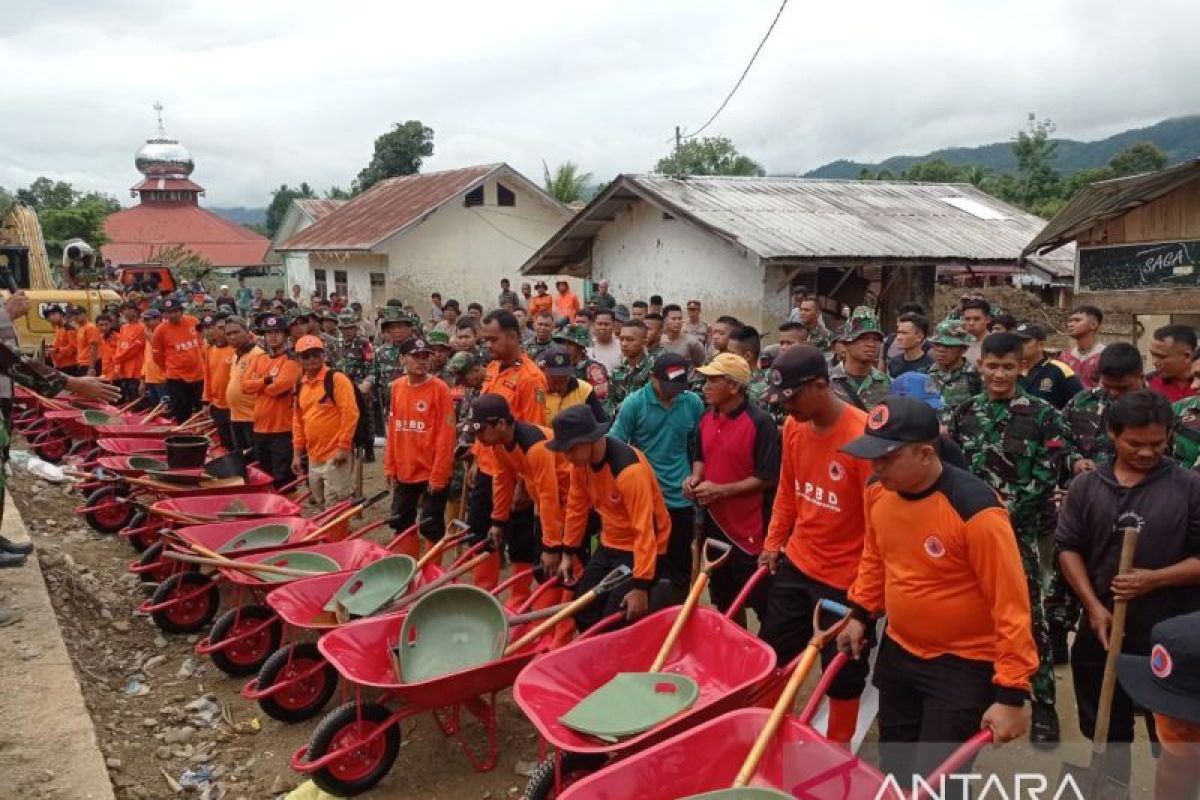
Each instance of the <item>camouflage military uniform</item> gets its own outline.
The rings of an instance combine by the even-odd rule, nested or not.
[[[1052,648],[1043,602],[1038,537],[1045,525],[1044,508],[1050,507],[1069,439],[1061,414],[1048,403],[1019,391],[1012,399],[990,400],[986,394],[978,394],[954,410],[949,425],[949,432],[962,448],[971,470],[997,491],[1005,502],[1013,526],[1026,575],[1033,621],[1033,633],[1039,655],[1039,668],[1032,681],[1034,702],[1053,705],[1055,698]]]
[[[750,403],[764,410],[770,415],[777,425],[782,426],[786,420],[787,414],[781,404],[768,402],[767,393],[770,386],[770,369],[758,369],[752,371],[751,380],[747,388],[747,398]]]
[[[374,350],[368,340],[359,334],[350,339],[342,338],[336,352],[337,356],[334,367],[348,375],[357,385],[368,379],[374,377]]]
[[[586,325],[571,325],[553,336],[552,342],[567,346],[571,353],[577,379],[592,386],[594,395],[601,404],[605,404],[611,390],[609,373],[603,364],[585,356],[592,343],[590,333]]]
[[[823,317],[819,317],[817,322],[814,326],[805,328],[808,336],[807,343],[827,354],[832,352],[833,343],[836,337],[825,324]]]
[[[52,397],[63,391],[66,381],[65,375],[42,364],[37,363],[22,354],[19,349],[11,347],[7,343],[0,342],[0,374],[11,378],[14,383],[47,397]],[[0,419],[0,457],[7,459],[10,440],[9,419]],[[0,518],[4,502],[5,478],[5,465],[0,462]],[[6,322],[9,315],[0,309]]]
[[[1101,385],[1080,393],[1070,400],[1062,412],[1064,422],[1070,432],[1073,447],[1066,466],[1071,468],[1080,459],[1090,459],[1098,465],[1111,461],[1114,457],[1113,446],[1107,432],[1107,414],[1113,400]]]
[[[537,359],[543,352],[554,344],[553,338],[549,341],[544,343],[540,343],[535,340],[530,341],[523,349],[530,360],[536,363]]]
[[[890,393],[891,379],[889,375],[872,365],[865,376],[852,376],[847,373],[844,363],[836,365],[830,369],[830,383],[836,394],[845,401],[864,410],[870,409]],[[866,335],[877,335],[882,344],[884,337],[878,318],[872,310],[865,306],[858,306],[838,333],[837,340],[849,344]]]
[[[391,384],[397,379],[405,374],[403,359],[400,353],[400,346],[389,342],[381,346],[375,351],[374,366],[373,370],[375,391],[385,420],[390,406]]]
[[[1200,469],[1200,396],[1194,396],[1177,401],[1173,406],[1176,417],[1173,433],[1173,456],[1183,467],[1191,469]]]
[[[939,412],[941,424],[947,424],[954,409],[982,391],[982,379],[975,367],[964,360],[958,368],[949,370],[934,364],[927,373],[937,386],[942,398],[943,407]],[[963,353],[975,340],[967,331],[964,323],[956,319],[947,319],[938,324],[935,334],[930,340],[933,345],[940,345],[944,347],[961,348]]]
[[[605,407],[610,419],[615,419],[620,405],[626,397],[649,383],[654,362],[645,354],[636,366],[630,365],[627,359],[623,356],[617,367],[613,370],[609,383],[609,392]]]

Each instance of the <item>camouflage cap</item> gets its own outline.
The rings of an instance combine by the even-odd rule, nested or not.
[[[838,340],[844,342],[852,342],[867,334],[876,334],[883,338],[884,334],[878,318],[873,310],[865,306],[857,306],[842,328],[838,336]]]
[[[932,344],[954,347],[968,347],[974,342],[974,338],[967,330],[963,320],[947,318],[938,324],[935,334],[930,340]]]
[[[583,325],[573,324],[558,332],[553,335],[552,341],[574,344],[585,349],[591,345],[591,337],[587,326]]]
[[[294,323],[303,320],[307,320],[310,315],[303,309],[299,307],[294,307],[287,310],[285,315],[287,323],[289,326]]]
[[[445,347],[450,347],[450,336],[443,331],[434,330],[429,332],[424,336],[430,348]]]
[[[478,365],[478,361],[472,353],[463,352],[459,352],[449,359],[445,369],[455,375],[461,376],[466,374],[473,368]]]
[[[351,310],[344,310],[335,317],[339,327],[345,328],[348,327],[357,327],[359,323],[357,315]]]
[[[381,326],[398,323],[413,325],[413,320],[411,316],[404,311],[401,307],[389,305],[384,307],[380,322]]]

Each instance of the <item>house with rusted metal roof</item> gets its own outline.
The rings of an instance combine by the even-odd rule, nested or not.
[[[962,279],[976,283],[1010,281],[1019,276],[1032,283],[1067,282],[1071,267],[1071,253],[1022,259],[1022,250],[1045,221],[968,185],[766,177],[680,177],[652,174],[619,176],[540,247],[521,267],[526,275],[564,275],[608,281],[619,303],[659,294],[676,301],[701,300],[708,318],[727,313],[756,326],[771,328],[787,317],[793,289],[816,295],[829,316],[862,303],[879,306],[888,318],[902,302],[917,301],[931,309],[935,282]]]
[[[393,297],[423,307],[432,291],[465,304],[475,299],[490,308],[494,304],[501,277],[517,278],[518,269],[572,213],[567,208],[507,164],[499,163],[385,179],[276,245],[286,270],[288,285],[298,284],[307,291],[333,291],[377,308]]]
[[[289,206],[272,240],[264,260],[268,265],[282,265],[282,258],[275,248],[299,232],[309,227],[349,201],[342,199],[315,198],[294,198]]]

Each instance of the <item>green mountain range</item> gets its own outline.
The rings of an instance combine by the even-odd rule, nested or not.
[[[1150,142],[1165,152],[1172,164],[1200,157],[1200,114],[1168,119],[1148,127],[1128,130],[1098,141],[1084,142],[1068,139],[1057,139],[1055,167],[1065,176],[1083,169],[1105,167],[1115,153],[1134,143]],[[1015,174],[1017,166],[1009,141],[1005,141],[974,147],[959,147],[943,149],[919,156],[895,156],[874,164],[843,160],[833,161],[806,173],[805,177],[840,179],[855,179],[864,168],[874,172],[884,169],[897,174],[918,162],[942,159],[955,166],[982,166],[1001,174]]]

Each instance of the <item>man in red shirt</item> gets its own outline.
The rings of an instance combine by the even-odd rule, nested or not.
[[[1104,312],[1092,305],[1081,305],[1072,310],[1067,320],[1067,333],[1074,341],[1074,346],[1063,351],[1059,358],[1077,374],[1086,389],[1094,388],[1100,382],[1097,371],[1099,359],[1105,345],[1099,341],[1098,335]]]
[[[1171,324],[1155,330],[1149,347],[1154,370],[1148,378],[1147,388],[1162,395],[1173,404],[1196,393],[1192,386],[1192,357],[1197,345],[1197,337],[1194,328],[1181,324]]]
[[[769,401],[780,403],[789,416],[784,425],[779,485],[760,562],[768,565],[774,575],[765,619],[759,636],[774,648],[780,665],[795,659],[810,637],[814,604],[823,598],[845,603],[847,590],[854,581],[862,553],[865,529],[863,490],[871,472],[869,465],[840,450],[862,434],[867,413],[843,402],[831,389],[827,362],[819,349],[804,343],[782,352],[771,367]],[[858,703],[868,671],[866,662],[851,662],[840,671],[829,690],[830,711],[827,735],[833,742],[850,743],[857,725]],[[825,665],[836,655],[836,646],[832,643],[821,652]]]

